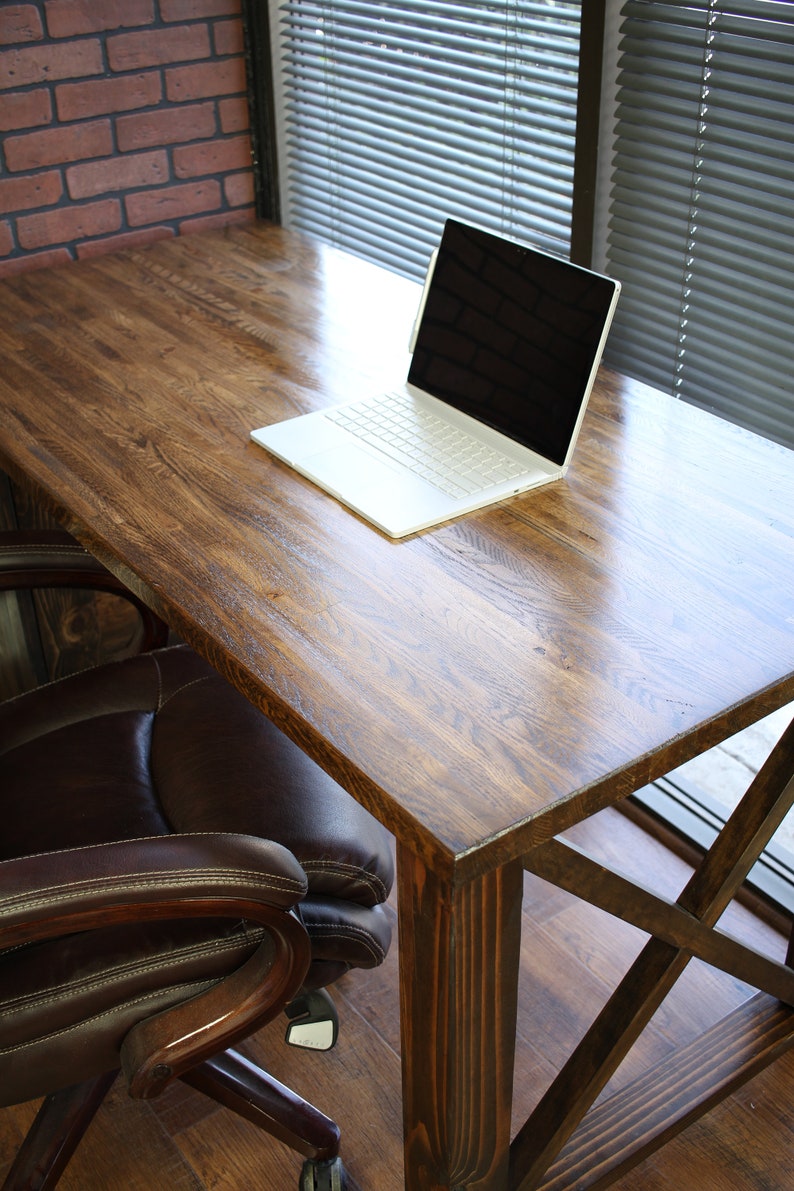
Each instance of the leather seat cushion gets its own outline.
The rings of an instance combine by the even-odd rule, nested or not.
[[[82,933],[0,953],[0,1105],[14,1104],[118,1066],[121,1043],[134,1024],[196,995],[238,968],[267,937],[263,930],[237,920],[229,923],[190,921],[131,924]]]
[[[0,859],[71,846],[174,832],[235,832],[275,839],[291,850],[307,872],[310,891],[373,906],[385,901],[394,878],[389,833],[253,706],[187,647],[175,647],[94,669],[38,689],[0,705],[0,794],[3,816]]]
[[[390,835],[361,807],[188,647],[175,647],[98,668],[40,688],[0,705],[0,860],[81,846],[176,833],[227,832],[255,835],[286,845],[306,870],[310,894],[298,908],[312,941],[312,961],[305,987],[321,987],[352,967],[372,967],[382,961],[390,943],[391,923],[382,906],[394,878]],[[12,1103],[115,1065],[121,1039],[134,1022],[189,997],[239,967],[262,939],[262,931],[240,921],[185,921],[109,927],[0,952],[0,1103]]]

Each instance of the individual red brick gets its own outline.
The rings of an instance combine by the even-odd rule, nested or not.
[[[19,243],[23,248],[32,249],[93,237],[118,230],[121,225],[121,208],[118,199],[109,199],[91,203],[59,207],[52,210],[19,217],[17,221],[17,232]]]
[[[49,268],[62,265],[71,262],[73,258],[67,248],[58,248],[53,250],[12,257],[0,263],[0,278],[8,277],[26,271],[42,268]]]
[[[216,22],[213,27],[213,37],[216,54],[221,55],[242,54],[244,50],[243,23],[239,20],[228,20]]]
[[[56,89],[56,107],[61,121],[83,119],[100,114],[126,111],[155,105],[160,101],[162,92],[159,74],[155,72],[73,84],[61,84]]]
[[[241,7],[240,0],[160,0],[160,9],[163,20],[168,22],[207,17],[230,15],[238,15]]]
[[[52,117],[52,106],[50,92],[46,87],[38,89],[11,93],[4,95],[0,104],[0,131],[9,131],[40,126],[49,123]]]
[[[168,98],[175,102],[183,102],[215,96],[245,92],[247,84],[243,57],[226,59],[218,62],[205,63],[182,67],[174,67],[166,71],[166,93]]]
[[[26,177],[0,179],[0,213],[18,212],[51,205],[58,202],[62,195],[63,189],[60,172],[55,170]]]
[[[44,44],[0,52],[0,90],[6,90],[43,82],[71,78],[85,78],[103,73],[104,67],[100,42],[94,39],[85,39],[75,43]]]
[[[121,34],[107,39],[108,60],[112,70],[119,72],[209,57],[211,52],[208,26],[202,25],[177,26],[167,29],[155,29],[133,33]]]
[[[49,36],[60,38],[127,27],[133,27],[151,24],[154,19],[154,0],[104,0],[100,3],[95,0],[47,0],[45,7]]]
[[[133,151],[152,146],[160,146],[210,137],[216,133],[215,106],[213,102],[174,108],[167,108],[121,116],[116,121],[117,147],[123,152]]]
[[[125,157],[116,156],[100,161],[86,162],[69,167],[66,172],[67,188],[71,198],[77,200],[113,191],[128,190],[142,186],[159,186],[171,180],[167,154],[164,149]]]
[[[43,35],[43,30],[39,12],[33,4],[4,4],[0,9],[0,45],[6,45],[39,40]]]
[[[0,256],[8,256],[13,249],[14,244],[11,226],[7,220],[0,222]]]
[[[180,222],[178,226],[178,230],[180,235],[211,230],[231,225],[235,225],[254,221],[257,217],[254,207],[243,210],[241,209],[221,212],[205,216],[201,216]]]
[[[223,180],[224,192],[227,203],[232,207],[244,206],[254,202],[254,188],[253,171],[249,171],[228,176]]]
[[[215,180],[209,180],[197,183],[190,183],[128,195],[125,199],[125,207],[129,224],[136,227],[149,223],[156,223],[166,220],[177,219],[201,212],[217,209],[221,204],[220,184]]]
[[[113,149],[111,125],[108,119],[71,125],[54,127],[6,139],[5,146],[7,167],[11,172],[32,171],[46,166],[108,155]]]
[[[247,98],[242,96],[228,99],[223,99],[218,102],[218,111],[222,130],[225,134],[249,129],[250,116]]]
[[[139,231],[122,233],[97,240],[84,241],[77,246],[77,255],[79,259],[89,258],[115,251],[122,251],[126,249],[144,245],[154,241],[175,236],[174,229],[162,225],[160,227],[148,227]]]
[[[225,139],[217,139],[194,145],[174,149],[173,156],[175,177],[180,178],[188,178],[240,169],[250,166],[251,160],[250,138],[246,135]]]

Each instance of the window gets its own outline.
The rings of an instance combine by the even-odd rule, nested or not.
[[[623,5],[618,79],[616,135],[606,268],[625,283],[606,358],[621,370],[794,447],[792,300],[794,293],[794,3],[766,0],[726,3],[719,0],[689,0],[685,5],[633,0]]]
[[[514,0],[270,0],[268,62],[272,57],[274,105],[268,93],[259,105],[272,120],[281,178],[265,210],[294,226],[412,277],[420,278],[446,215],[470,219],[589,264],[599,124],[595,77],[600,69],[604,10],[622,12],[613,169],[608,185],[608,242],[597,244],[596,262],[625,284],[605,358],[611,365],[789,445],[794,445],[794,338],[790,329],[794,262],[794,4],[777,0],[693,0],[685,4],[639,0],[580,3]],[[600,130],[602,165],[611,155],[611,129]]]
[[[467,219],[568,255],[571,242],[581,3],[450,0],[271,0],[282,221],[417,279],[422,276],[446,216]]]

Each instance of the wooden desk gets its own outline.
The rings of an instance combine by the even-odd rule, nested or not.
[[[792,733],[675,908],[620,882],[551,838],[794,698],[794,455],[635,383],[602,373],[567,480],[402,542],[392,542],[248,441],[250,427],[392,385],[407,369],[406,343],[419,291],[412,284],[274,227],[250,226],[177,240],[7,281],[0,289],[0,464],[29,484],[72,532],[395,833],[398,841],[406,1188],[570,1187],[583,1145],[574,1137],[548,1177],[544,1171],[693,951],[767,989],[747,1015],[766,1062],[792,1038],[791,1014],[774,997],[794,1001],[791,970],[724,942],[709,929],[791,800]],[[524,865],[644,925],[656,935],[533,1119],[509,1148],[521,880]],[[676,1129],[693,1109],[684,1093],[707,1072],[727,1084],[754,1069],[733,1021],[679,1074],[655,1073],[634,1129],[625,1098],[584,1121],[602,1144],[584,1168],[603,1175],[619,1162],[627,1133],[643,1135],[646,1121]]]

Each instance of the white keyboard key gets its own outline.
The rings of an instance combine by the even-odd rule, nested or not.
[[[510,457],[485,446],[464,431],[417,407],[403,394],[392,394],[385,398],[361,402],[341,410],[330,410],[327,414],[335,423],[369,443],[454,498],[469,495],[503,480],[517,476],[523,469]]]

